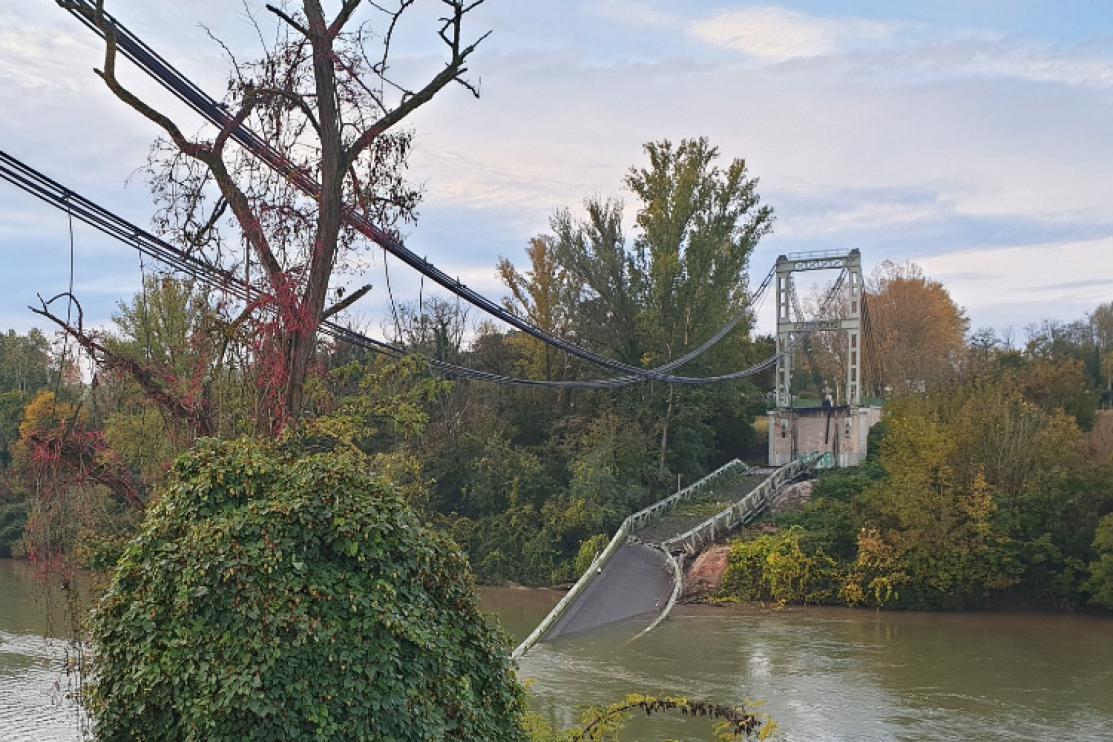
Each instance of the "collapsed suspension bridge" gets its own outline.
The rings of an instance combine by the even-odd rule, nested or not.
[[[683,591],[683,564],[685,557],[695,555],[704,547],[760,515],[782,487],[831,462],[828,455],[813,452],[771,472],[753,469],[736,459],[680,491],[627,517],[604,549],[595,558],[576,583],[529,636],[512,653],[516,660],[539,642],[589,630],[637,616],[656,615],[641,633],[649,632],[668,615]],[[683,507],[702,502],[723,502],[724,507],[706,519],[685,517]]]
[[[814,332],[849,330],[847,402],[857,407],[861,391],[861,320],[865,309],[858,252],[783,257],[724,326],[689,352],[653,369],[633,366],[605,356],[547,332],[468,287],[408,249],[396,236],[374,224],[354,206],[342,210],[345,222],[423,276],[505,324],[575,358],[620,376],[592,379],[544,380],[513,377],[426,357],[429,367],[450,377],[523,387],[583,389],[613,389],[654,380],[672,385],[701,386],[744,378],[776,367],[778,408],[792,407],[791,360],[798,344],[810,352],[808,339]],[[838,434],[830,450],[800,450],[794,429],[790,455],[765,477],[736,459],[692,485],[626,518],[606,548],[554,610],[514,653],[517,658],[539,641],[582,631],[638,614],[658,612],[651,628],[666,616],[682,589],[684,557],[761,513],[778,489],[817,467],[837,463]],[[238,276],[158,237],[102,207],[5,152],[0,152],[0,177],[51,206],[187,276],[250,306],[266,307],[270,292],[254,284],[248,276]],[[93,0],[69,0],[63,7],[176,97],[307,196],[316,198],[321,193],[319,182],[242,123]],[[751,316],[755,307],[776,277],[778,324],[777,350],[771,356],[742,369],[702,378],[672,373],[708,351]],[[818,319],[804,320],[788,271],[815,268],[842,267],[838,277],[817,306]],[[409,355],[408,349],[375,339],[326,319],[317,331],[335,341],[394,357]],[[718,513],[695,523],[682,509],[712,496],[724,506]],[[49,314],[46,300],[40,312],[71,333],[81,331],[81,314],[76,329]],[[770,454],[777,430],[770,426]],[[824,444],[830,443],[830,412]],[[849,300],[844,300],[843,289],[849,284]]]

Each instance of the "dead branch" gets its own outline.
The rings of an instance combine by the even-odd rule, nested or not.
[[[461,46],[462,26],[465,15],[481,4],[484,0],[477,0],[467,5],[462,0],[441,0],[453,9],[452,15],[441,19],[443,25],[437,33],[451,51],[451,57],[445,67],[417,92],[404,97],[397,107],[388,112],[363,132],[344,153],[341,170],[346,170],[374,140],[433,98],[438,92],[451,82],[458,82],[478,97],[478,89],[462,76],[467,70],[466,61],[478,46],[490,35],[491,31],[486,32],[468,46]],[[385,73],[386,61],[385,55],[378,71],[380,75]],[[404,2],[397,13],[403,12],[409,5]]]
[[[335,19],[328,27],[328,34],[332,39],[336,38],[350,19],[352,15],[361,3],[361,0],[345,0],[344,4]]]
[[[40,298],[41,308],[27,307],[34,313],[54,323],[77,342],[94,360],[101,368],[123,371],[132,377],[143,389],[147,396],[172,415],[192,425],[200,436],[212,435],[211,425],[202,403],[188,404],[167,388],[152,370],[137,362],[113,352],[83,329],[83,312],[79,303],[71,294],[65,292],[47,300]],[[62,297],[69,297],[77,304],[79,312],[78,326],[74,326],[65,320],[53,314],[49,309],[49,304]]]
[[[354,291],[350,294],[327,309],[322,314],[322,321],[331,317],[348,308],[361,298],[371,291],[373,285],[367,284]]]
[[[278,17],[300,33],[308,38],[310,35],[309,30],[286,13],[282,9],[270,4],[266,4],[266,9]]]

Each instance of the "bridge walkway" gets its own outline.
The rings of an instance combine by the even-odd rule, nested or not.
[[[818,460],[810,453],[776,470],[754,470],[736,459],[682,490],[626,518],[607,546],[539,626],[512,652],[515,660],[540,641],[581,632],[635,616],[657,613],[650,629],[666,616],[679,595],[683,578],[681,561],[686,553],[694,553],[704,545],[757,515],[780,487],[814,468]]]
[[[740,476],[736,483],[710,489],[696,495],[675,507],[672,511],[663,515],[657,520],[645,526],[637,531],[637,539],[644,543],[659,544],[677,535],[685,532],[732,505],[761,483],[766,476],[758,474]]]

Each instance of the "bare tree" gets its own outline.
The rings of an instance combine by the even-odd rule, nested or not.
[[[383,328],[396,344],[439,360],[454,362],[458,361],[463,350],[467,327],[468,307],[435,297],[421,302],[405,302],[392,309],[392,319],[383,322]]]
[[[94,10],[72,0],[55,0],[62,7],[81,14],[105,35],[104,64],[97,74],[116,98],[162,129],[164,137],[153,145],[148,167],[158,206],[155,225],[216,265],[246,276],[269,300],[244,312],[257,320],[251,331],[262,382],[272,393],[271,412],[280,425],[300,413],[303,387],[316,348],[319,323],[348,307],[371,289],[368,285],[346,294],[334,284],[334,277],[351,266],[358,247],[370,247],[345,222],[346,210],[356,211],[391,232],[415,218],[420,192],[402,178],[413,135],[399,126],[413,112],[455,81],[478,97],[478,87],[465,78],[468,59],[485,35],[470,43],[463,41],[465,17],[484,0],[440,0],[446,10],[435,31],[448,52],[443,68],[416,87],[394,78],[391,54],[395,31],[415,0],[399,0],[392,8],[367,0],[345,0],[330,18],[319,0],[265,6],[277,19],[274,43],[263,42],[264,56],[256,62],[241,62],[215,37],[229,57],[232,71],[224,104],[227,112],[223,125],[190,138],[176,121],[121,82],[117,75],[117,33],[99,0]],[[231,135],[245,124],[303,174],[309,174],[320,186],[313,198],[235,143]],[[353,19],[364,5],[371,17],[359,25]],[[222,233],[230,228],[239,239],[231,243]],[[261,41],[267,36],[256,21]]]

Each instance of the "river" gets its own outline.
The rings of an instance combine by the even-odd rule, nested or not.
[[[622,625],[537,646],[520,662],[520,677],[532,680],[534,710],[560,725],[571,724],[584,704],[609,703],[630,692],[685,695],[727,703],[759,701],[759,710],[776,720],[782,740],[1113,740],[1113,619],[1083,616],[981,613],[961,614],[889,613],[831,608],[796,608],[777,611],[692,606],[681,608],[652,634],[628,644],[633,625]],[[26,564],[0,559],[0,741],[78,740],[79,719],[71,704],[64,702],[66,641],[43,636],[64,634],[65,623],[56,595],[48,607],[45,593]],[[482,588],[481,599],[515,639],[526,635],[560,596],[553,591]],[[668,719],[649,723],[639,717],[630,728],[627,740],[710,740],[708,722]]]

